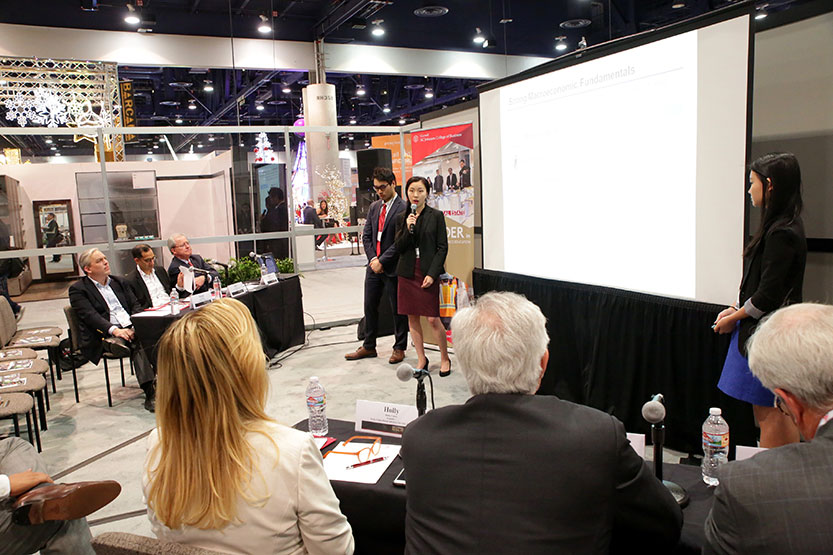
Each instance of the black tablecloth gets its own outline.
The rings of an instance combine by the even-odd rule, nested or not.
[[[247,306],[259,328],[264,350],[270,357],[290,347],[303,344],[304,340],[304,330],[302,298],[299,276],[293,276],[276,283],[247,292],[234,298]],[[168,314],[136,317],[132,319],[137,341],[146,352],[150,360],[155,363],[157,354],[157,344],[162,335],[173,322],[189,312],[191,308],[184,308],[178,315]]]
[[[406,505],[405,488],[395,486],[391,483],[404,466],[401,458],[397,457],[376,484],[360,484],[347,482],[333,481],[332,486],[340,502],[341,510],[352,526],[357,554],[372,554],[403,553],[405,540],[404,534]],[[699,467],[666,463],[664,467],[664,478],[685,488],[692,499],[684,511],[684,523],[680,542],[675,552],[683,554],[699,554],[705,541],[703,525],[712,503],[712,490],[703,483]],[[329,419],[329,435],[342,441],[357,433],[353,422]],[[382,441],[388,444],[400,444],[400,439],[383,436]],[[305,420],[294,425],[297,429],[308,430],[308,422]],[[640,546],[628,546],[638,552]],[[335,447],[333,443],[325,452]],[[362,432],[359,435],[375,435]]]

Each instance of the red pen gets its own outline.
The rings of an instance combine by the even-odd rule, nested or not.
[[[383,461],[387,459],[387,457],[380,457],[375,459],[374,459],[363,462],[357,463],[346,467],[346,469],[352,469],[379,462]]]

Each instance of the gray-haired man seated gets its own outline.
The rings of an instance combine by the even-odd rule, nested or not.
[[[762,452],[747,460],[728,463],[721,468],[713,505],[705,525],[707,545],[704,553],[745,553],[766,554],[809,553],[833,553],[833,423],[829,423],[833,416],[833,306],[804,303],[779,309],[760,324],[747,346],[751,371],[764,386],[776,393],[776,406],[791,416],[806,442],[787,445]]]

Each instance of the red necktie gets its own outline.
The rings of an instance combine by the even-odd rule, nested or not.
[[[377,237],[379,237],[378,233],[381,233],[384,227],[385,220],[386,216],[386,208],[387,208],[386,204],[382,204],[382,209],[380,213],[378,224],[378,230]],[[377,258],[381,253],[381,247],[380,242],[381,241],[377,240],[376,245],[376,250]]]

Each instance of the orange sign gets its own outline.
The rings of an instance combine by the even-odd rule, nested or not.
[[[396,135],[378,136],[373,136],[371,140],[371,144],[373,148],[383,148],[391,150],[392,156],[392,170],[396,176],[398,181],[406,182],[412,175],[412,160],[411,139],[410,134],[405,134],[404,138],[404,142],[406,154],[405,159],[405,179],[401,180],[401,164],[400,137],[397,133]]]

